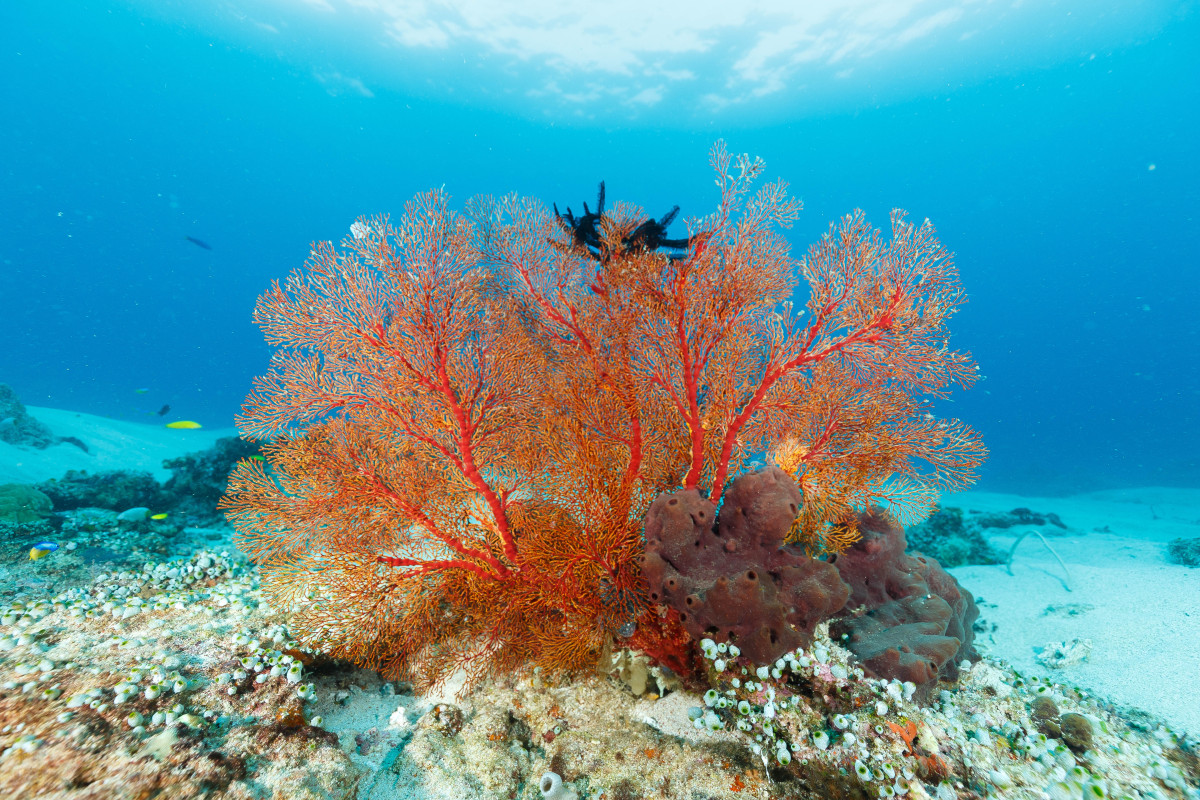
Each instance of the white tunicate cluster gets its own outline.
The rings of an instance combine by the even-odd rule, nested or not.
[[[538,785],[544,800],[577,800],[578,796],[576,792],[565,785],[559,775],[553,772],[546,772],[541,779]]]

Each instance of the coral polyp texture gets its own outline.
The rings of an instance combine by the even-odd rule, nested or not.
[[[719,508],[730,481],[769,456],[780,466],[758,477],[792,498],[771,529],[809,554],[801,569],[828,573],[815,559],[843,550],[858,537],[858,512],[877,503],[907,523],[925,516],[941,489],[969,482],[986,452],[975,433],[958,421],[937,419],[924,403],[977,376],[969,356],[949,348],[946,323],[964,299],[951,258],[927,221],[915,226],[896,211],[888,238],[855,212],[834,224],[804,259],[793,259],[782,233],[801,209],[778,180],[754,190],[764,164],[716,145],[710,155],[721,197],[712,215],[686,220],[686,236],[667,239],[674,212],[656,221],[629,204],[588,212],[584,234],[533,199],[476,197],[458,214],[439,190],[416,196],[399,218],[359,218],[341,245],[315,244],[307,264],[261,297],[254,315],[278,353],[239,417],[243,435],[264,440],[263,459],[239,463],[223,504],[275,603],[292,613],[292,629],[304,643],[428,687],[461,668],[469,681],[532,664],[559,673],[595,666],[617,640],[686,675],[698,664],[686,622],[642,580],[643,518],[660,496],[683,491],[697,507]],[[791,301],[800,276],[810,297],[804,310]]]

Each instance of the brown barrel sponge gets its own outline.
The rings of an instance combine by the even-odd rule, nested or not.
[[[905,553],[906,542],[903,528],[879,510],[860,515],[861,539],[833,560],[842,578],[852,588],[848,609],[866,608],[865,613],[842,618],[831,626],[831,631],[876,676],[912,682],[925,689],[932,688],[938,678],[956,679],[960,660],[974,657],[972,626],[979,613],[972,596],[931,557]]]
[[[788,651],[811,643],[814,626],[843,608],[850,591],[832,564],[808,557],[800,548],[784,544],[784,538],[803,500],[794,480],[779,468],[773,467],[736,477],[725,494],[719,520],[715,506],[691,489],[656,498],[645,517],[646,552],[642,569],[653,602],[666,604],[679,612],[681,622],[692,637],[735,642],[747,657],[759,665],[772,662]]]
[[[764,666],[797,647],[810,645],[816,624],[832,618],[831,633],[853,652],[872,676],[915,682],[925,695],[940,678],[955,679],[959,661],[972,656],[972,625],[979,614],[972,597],[932,558],[906,553],[904,529],[879,510],[860,515],[861,539],[842,554],[829,560],[809,558],[801,548],[783,543],[803,499],[794,479],[775,466],[738,476],[729,486],[720,509],[691,489],[657,497],[645,517],[646,552],[641,562],[651,601],[675,609],[690,637],[735,642],[748,659]]]

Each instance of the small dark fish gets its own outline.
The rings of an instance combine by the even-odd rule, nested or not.
[[[185,236],[186,240],[206,250],[212,251],[212,247],[204,241],[198,239],[191,236]]]
[[[171,408],[169,405],[163,405],[157,413],[158,416],[164,416],[170,412]]]

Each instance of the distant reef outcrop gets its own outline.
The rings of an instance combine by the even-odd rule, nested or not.
[[[0,441],[14,445],[44,449],[58,443],[61,439],[54,435],[46,425],[30,415],[12,388],[6,384],[0,383]]]

